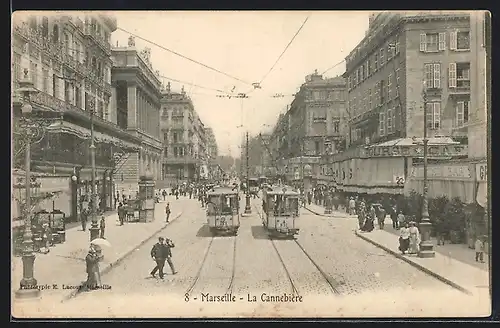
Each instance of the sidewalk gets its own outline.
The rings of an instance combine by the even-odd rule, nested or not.
[[[484,270],[488,271],[489,265],[489,257],[487,253],[483,254],[485,263],[477,262],[475,260],[475,250],[468,248],[468,246],[464,244],[452,244],[448,241],[446,241],[445,245],[437,245],[437,241],[435,238],[431,238],[432,243],[433,241],[435,251],[445,256],[450,257],[461,262],[475,267]],[[386,218],[385,225],[385,231],[386,231],[396,236],[396,238],[399,238],[399,230],[392,229],[392,223],[388,223]]]
[[[398,237],[391,233],[384,230],[380,230],[376,229],[368,233],[361,232],[356,229],[355,233],[357,236],[392,254],[402,260],[424,272],[431,275],[449,285],[470,295],[484,295],[488,293],[489,283],[489,272],[456,260],[439,252],[435,252],[435,258],[420,258],[416,255],[402,255],[398,248],[399,244]]]
[[[310,212],[316,215],[327,217],[344,218],[354,218],[358,217],[354,215],[350,215],[344,211],[340,210],[336,210],[332,209],[332,213],[330,214],[324,214],[325,210],[325,207],[312,203],[309,205],[305,205],[304,208]]]
[[[66,242],[50,248],[50,252],[46,254],[36,253],[36,259],[34,265],[34,274],[39,286],[56,284],[59,289],[42,290],[42,294],[52,296],[58,294],[62,300],[74,294],[74,289],[63,290],[61,285],[78,286],[86,280],[85,265],[85,259],[90,243],[90,231],[83,232],[79,226],[66,230]],[[122,226],[117,225],[118,216],[116,212],[106,217],[106,227],[105,236],[112,246],[103,249],[104,259],[100,264],[101,274],[105,273],[136,249],[149,240],[166,227],[164,213],[165,203],[161,202],[155,206],[155,220],[150,223],[126,223]],[[12,292],[19,288],[19,283],[22,277],[22,257],[12,257],[11,266]],[[182,215],[182,209],[192,205],[193,200],[185,199],[174,200],[170,198],[172,213],[170,223]]]

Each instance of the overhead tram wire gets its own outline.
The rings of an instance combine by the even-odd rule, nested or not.
[[[269,70],[262,78],[259,82],[258,84],[260,85],[267,77],[272,71],[283,56],[286,52],[287,50],[293,42],[302,29],[304,27],[310,16],[309,14],[305,19],[304,21],[295,34],[289,42],[285,48],[279,56],[275,62]]]
[[[332,66],[320,74],[323,75],[332,69],[336,67],[345,62],[345,59],[343,59],[343,60]]]
[[[220,70],[207,65],[196,60],[192,59],[177,52],[167,48],[152,41],[148,39],[142,37],[134,33],[128,31],[122,28],[118,27],[117,29],[144,41],[156,46],[166,51],[176,55],[187,60],[197,64],[211,70],[230,78],[248,85],[252,84],[248,82],[231,75]]]
[[[220,89],[212,88],[199,85],[184,81],[171,78],[166,76],[160,75],[159,76],[160,78],[175,82],[184,84],[189,85],[190,85],[193,87],[204,89],[212,91],[215,91],[223,93],[230,95],[232,95],[232,94]]]

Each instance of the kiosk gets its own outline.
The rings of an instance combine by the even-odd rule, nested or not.
[[[155,199],[155,182],[152,174],[148,169],[146,173],[140,177],[140,181],[138,182],[139,188],[138,198],[139,202],[139,222],[150,222],[154,221]]]

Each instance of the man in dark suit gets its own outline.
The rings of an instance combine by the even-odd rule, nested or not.
[[[165,244],[164,243],[164,239],[163,237],[159,237],[159,241],[153,247],[151,251],[151,256],[156,263],[156,265],[154,269],[150,273],[152,277],[155,277],[156,272],[159,271],[159,276],[162,280],[164,276],[164,274],[163,270],[167,256],[167,249]]]

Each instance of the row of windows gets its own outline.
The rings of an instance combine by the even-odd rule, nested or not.
[[[387,108],[387,112],[380,112],[379,115],[379,136],[383,136],[393,134],[396,130],[396,111],[400,109],[400,106],[395,107]]]
[[[448,69],[448,86],[451,88],[470,88],[470,65],[469,61],[464,63],[450,63]],[[441,63],[430,63],[424,65],[425,80],[424,81],[424,87],[429,88],[441,88]]]
[[[422,52],[434,52],[445,51],[446,49],[447,42],[446,38],[447,34],[446,32],[434,33],[420,33],[420,45],[419,50]],[[456,51],[465,51],[470,50],[470,31],[450,31],[449,34],[449,49]]]
[[[400,47],[399,36],[396,36],[395,39],[389,42],[385,45],[378,51],[377,51],[369,58],[348,77],[348,90],[350,91],[355,88],[365,80],[367,79],[380,69],[387,63],[394,58],[400,53]],[[384,59],[387,55],[387,61]]]
[[[72,105],[85,110],[95,109],[98,116],[106,119],[108,116],[108,108],[109,100],[100,100],[86,92],[84,93],[83,88],[80,83],[75,83],[71,81],[64,81],[61,85],[59,82],[60,78],[55,74],[49,74],[49,70],[46,68],[42,68],[42,74],[39,76],[38,64],[34,62],[30,62],[30,78],[36,88],[48,94],[52,93],[52,96],[62,100]],[[14,54],[14,73],[14,83],[18,82],[21,78],[21,69],[20,62],[22,57],[18,54]],[[92,98],[94,101],[86,100]],[[61,86],[62,84],[62,95],[61,92]],[[85,98],[81,99],[83,95]]]
[[[311,92],[310,97],[314,100],[323,100],[344,101],[345,99],[345,95],[344,91],[340,90],[315,90]]]
[[[399,96],[400,69],[398,68],[395,73],[395,79],[392,73],[388,75],[387,80],[381,80],[375,83],[374,89],[369,88],[363,92],[359,91],[349,101],[348,105],[355,117],[358,113],[362,113],[374,109],[383,104],[398,98]]]

